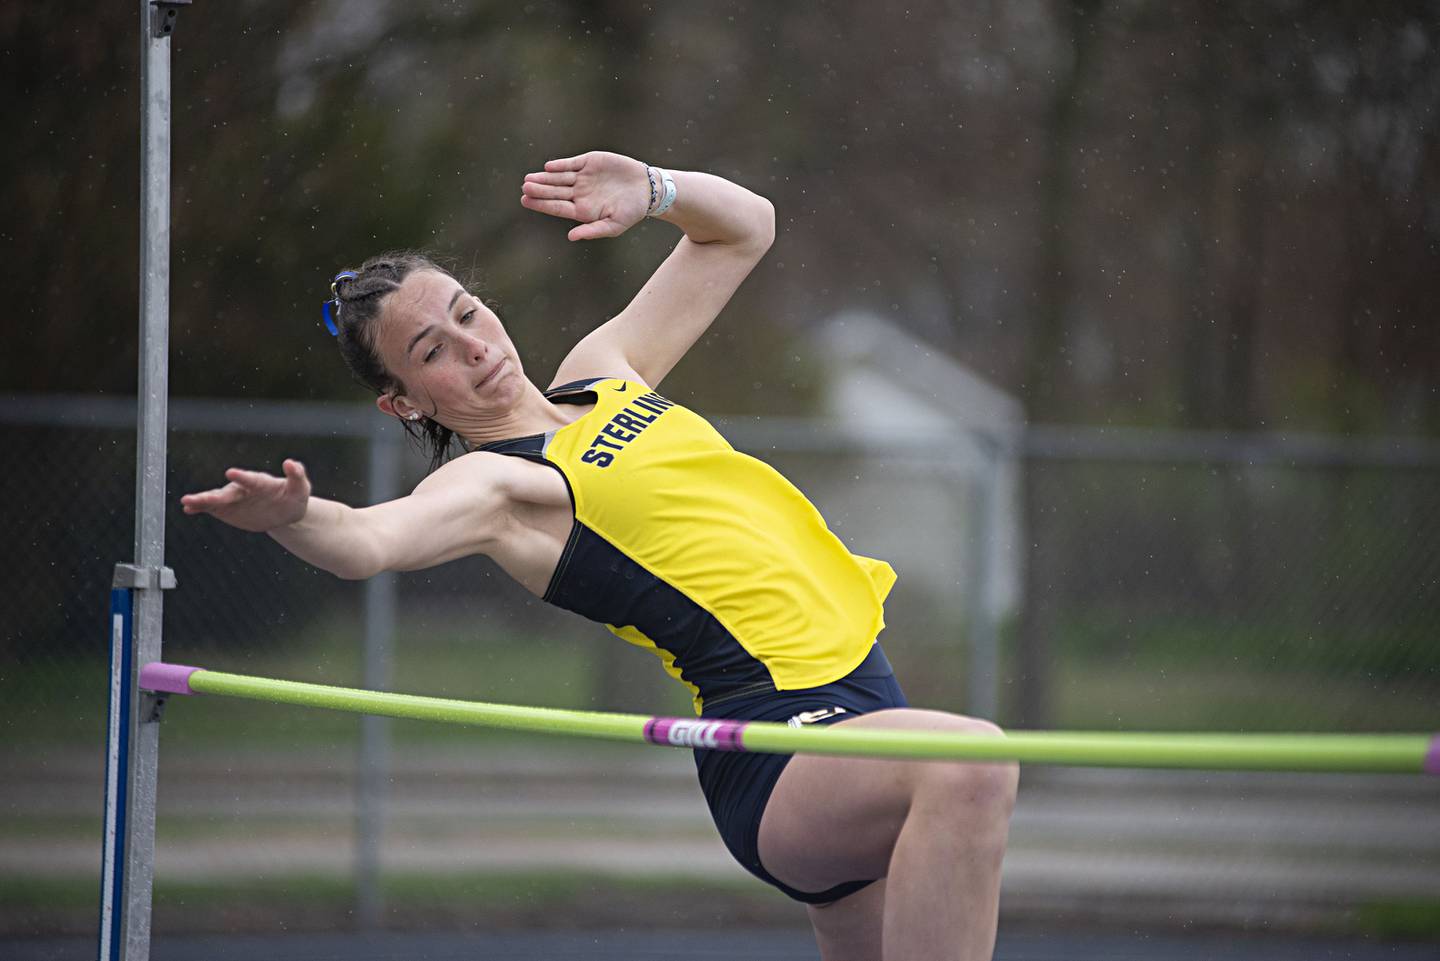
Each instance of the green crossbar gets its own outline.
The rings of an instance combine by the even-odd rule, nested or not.
[[[786,724],[701,718],[670,718],[496,704],[371,691],[210,671],[155,662],[141,670],[141,688],[164,693],[203,693],[365,714],[576,737],[585,737],[717,750],[968,761],[1015,761],[1033,764],[1103,767],[1440,774],[1440,734],[1281,734],[1010,731],[1003,737],[920,730],[842,726],[792,727]]]

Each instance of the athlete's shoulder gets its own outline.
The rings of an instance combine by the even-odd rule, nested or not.
[[[454,458],[422,480],[415,490],[416,495],[434,495],[479,505],[488,510],[499,509],[516,502],[547,502],[563,498],[563,486],[558,499],[555,495],[555,474],[544,465],[527,459],[490,451],[473,451]]]
[[[458,484],[468,485],[497,480],[509,470],[513,460],[500,454],[487,451],[471,451],[451,459],[423,478],[415,490],[443,487]]]

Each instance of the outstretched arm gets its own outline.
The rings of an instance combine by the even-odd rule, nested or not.
[[[504,519],[503,509],[508,500],[493,460],[485,455],[471,455],[454,460],[422,481],[411,495],[362,509],[313,496],[303,465],[294,459],[283,462],[283,477],[235,468],[226,471],[227,484],[221,488],[185,495],[180,499],[186,514],[207,513],[242,530],[265,532],[292,553],[311,564],[346,579],[364,579],[385,570],[415,570],[490,549]]]
[[[560,365],[555,383],[608,374],[630,376],[655,387],[704,332],[769,247],[774,239],[774,209],[768,200],[722,178],[700,172],[670,171],[677,187],[675,204],[659,218],[678,226],[686,235],[624,310],[581,340]],[[615,237],[645,217],[650,198],[649,181],[643,163],[614,153],[594,152],[546,163],[544,172],[527,174],[522,202],[528,209],[581,222],[568,233],[571,240]]]

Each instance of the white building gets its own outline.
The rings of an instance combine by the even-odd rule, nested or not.
[[[876,314],[852,311],[834,316],[824,327],[817,348],[827,373],[823,415],[856,431],[875,466],[861,471],[858,483],[841,484],[827,494],[826,516],[834,515],[848,542],[893,562],[904,583],[952,600],[973,627],[980,616],[992,627],[1015,610],[1021,593],[1023,560],[1017,440],[1025,421],[1022,404],[950,357]],[[973,608],[977,590],[985,598],[981,611]]]

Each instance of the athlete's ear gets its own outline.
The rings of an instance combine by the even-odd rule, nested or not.
[[[380,394],[376,399],[376,405],[379,410],[384,413],[402,420],[415,419],[420,412],[401,395]]]

